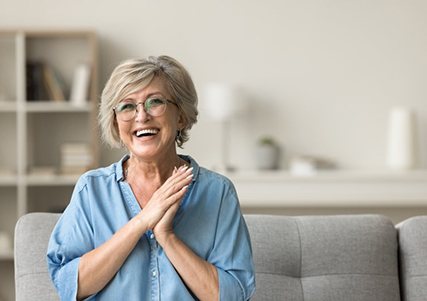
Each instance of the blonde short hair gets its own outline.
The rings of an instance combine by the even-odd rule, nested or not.
[[[115,68],[106,84],[101,96],[100,110],[98,119],[103,140],[112,147],[123,148],[120,138],[113,108],[124,98],[128,95],[136,92],[148,85],[155,77],[161,78],[165,81],[168,91],[183,117],[184,118],[185,126],[176,137],[176,143],[180,148],[189,138],[189,130],[197,121],[198,110],[197,109],[198,97],[192,80],[189,74],[183,66],[176,60],[168,56],[149,57],[144,59],[133,59],[125,61],[120,64]]]

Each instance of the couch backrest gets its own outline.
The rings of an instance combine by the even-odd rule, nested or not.
[[[398,225],[397,226],[399,237],[399,242],[400,278],[403,301],[423,301],[427,300],[427,216],[416,216],[408,219]]]
[[[47,247],[50,235],[60,215],[51,213],[31,213],[21,217],[18,221],[15,228],[15,279],[16,301],[42,300],[47,301],[59,300],[58,296],[48,274],[46,256]]]
[[[257,291],[253,300],[334,301],[400,301],[399,289],[397,232],[391,221],[385,217],[376,215],[336,216],[302,216],[298,217],[253,215],[244,215],[251,235],[256,272]]]
[[[399,288],[396,231],[391,221],[384,217],[371,215],[363,216],[303,216],[299,217],[256,215],[245,215],[252,242],[256,271],[257,291],[253,300],[332,301],[344,300],[349,301],[399,301]],[[15,267],[16,301],[37,300],[59,300],[47,273],[46,250],[50,234],[60,214],[44,213],[31,213],[20,218],[15,228]],[[404,259],[405,268],[417,272],[416,265],[410,265],[412,251],[411,238],[405,240],[403,236],[409,228],[402,227],[401,243],[407,246]],[[423,283],[425,297],[426,279],[411,278],[407,283],[407,287],[420,289],[417,284]],[[426,298],[413,298],[405,301],[418,301]],[[425,239],[423,243],[423,252],[427,251]],[[427,271],[425,257],[422,253],[424,259],[423,268]]]

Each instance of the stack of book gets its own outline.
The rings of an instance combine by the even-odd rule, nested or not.
[[[89,145],[85,143],[66,143],[61,146],[61,173],[66,174],[81,174],[88,170],[91,166],[93,162],[93,158],[91,150]]]

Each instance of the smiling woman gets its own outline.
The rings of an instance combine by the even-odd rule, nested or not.
[[[176,146],[181,147],[189,138],[189,131],[197,119],[197,94],[190,76],[183,66],[171,57],[161,56],[144,59],[125,61],[114,70],[102,94],[99,119],[104,140],[113,147],[124,147],[129,152],[120,161],[109,166],[88,172],[81,177],[76,185],[71,201],[52,233],[47,254],[50,274],[62,300],[72,300],[88,298],[92,300],[120,300],[125,290],[128,300],[248,300],[255,291],[254,269],[249,234],[240,210],[237,194],[231,181],[225,177],[199,166],[191,156],[177,155]]]

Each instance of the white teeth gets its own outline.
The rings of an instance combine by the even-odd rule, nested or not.
[[[136,132],[136,136],[141,137],[139,136],[146,135],[153,135],[158,133],[158,130],[156,129],[142,129],[144,130],[140,130]]]

